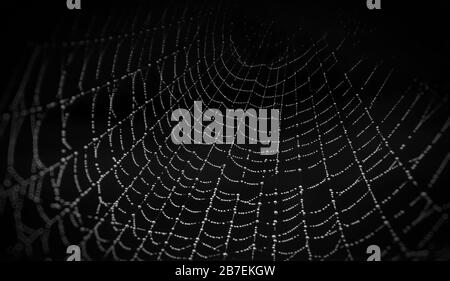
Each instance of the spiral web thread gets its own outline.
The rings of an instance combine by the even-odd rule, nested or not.
[[[18,84],[4,100],[0,126],[4,169],[0,192],[0,210],[4,218],[10,208],[14,222],[16,241],[10,251],[16,255],[36,256],[36,251],[49,258],[58,257],[53,245],[81,245],[84,259],[150,260],[161,259],[247,259],[291,260],[360,259],[368,245],[380,243],[385,258],[426,257],[434,238],[448,221],[449,201],[441,197],[439,183],[448,169],[449,153],[444,147],[448,132],[448,96],[440,99],[428,85],[414,80],[400,95],[393,95],[390,83],[396,76],[396,71],[352,53],[358,38],[357,28],[348,27],[347,36],[335,44],[326,34],[317,39],[303,39],[303,45],[290,44],[292,38],[286,39],[284,53],[270,63],[254,63],[251,58],[269,48],[270,24],[263,24],[257,32],[244,24],[239,27],[258,39],[254,49],[241,48],[231,32],[236,26],[226,15],[208,7],[168,11],[160,15],[138,11],[130,21],[111,15],[100,28],[94,18],[83,39],[58,41],[33,47]],[[279,153],[272,156],[261,156],[257,147],[245,145],[175,145],[170,141],[171,113],[178,108],[185,108],[192,112],[195,100],[201,100],[205,108],[280,108],[281,124]],[[293,37],[308,38],[300,28]]]

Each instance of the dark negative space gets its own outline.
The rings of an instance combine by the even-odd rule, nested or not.
[[[81,245],[83,260],[171,260],[176,259],[211,260],[365,260],[367,246],[380,245],[383,260],[447,259],[449,246],[448,137],[449,47],[443,2],[394,4],[383,1],[382,11],[368,11],[364,1],[348,1],[344,4],[331,1],[304,1],[300,3],[263,1],[179,1],[152,3],[141,1],[82,3],[82,11],[68,11],[63,3],[7,3],[2,12],[3,39],[0,111],[0,218],[2,233],[0,251],[2,259],[64,260],[67,245]],[[191,110],[195,100],[202,100],[205,108],[279,108],[281,113],[280,152],[271,156],[260,155],[258,145],[174,145],[169,134],[176,122],[170,121],[170,113],[179,107]]]

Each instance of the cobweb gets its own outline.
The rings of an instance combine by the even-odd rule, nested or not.
[[[95,18],[85,27],[74,24],[71,38],[33,46],[18,77],[3,100],[0,130],[2,163],[0,201],[3,225],[11,225],[11,241],[5,249],[9,254],[18,257],[62,259],[69,244],[81,245],[83,259],[145,260],[186,259],[250,260],[291,260],[364,259],[368,245],[380,245],[384,259],[426,258],[432,255],[448,221],[449,199],[443,187],[448,166],[448,95],[441,95],[429,85],[418,80],[397,84],[400,74],[386,62],[374,61],[365,56],[358,46],[360,26],[343,24],[346,32],[338,41],[325,34],[311,35],[300,27],[289,37],[276,39],[272,21],[258,25],[236,20],[222,9],[199,3],[196,7],[168,9],[159,14],[138,8],[130,18],[117,14]],[[267,156],[260,155],[259,147],[247,145],[174,145],[170,139],[172,111],[178,108],[192,109],[195,100],[202,100],[204,108],[280,108],[281,124],[279,154]]]

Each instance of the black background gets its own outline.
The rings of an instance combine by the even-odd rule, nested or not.
[[[407,75],[406,79],[418,78],[428,82],[440,92],[447,92],[450,88],[448,80],[450,61],[450,52],[448,24],[448,1],[382,1],[382,10],[367,10],[365,0],[341,1],[270,1],[232,1],[229,5],[233,7],[233,16],[256,22],[260,19],[273,20],[276,24],[281,36],[288,34],[301,22],[307,29],[318,32],[335,29],[333,34],[340,34],[341,30],[333,25],[337,20],[349,18],[359,23],[363,29],[372,31],[371,33],[360,37],[362,49],[375,61],[383,59]],[[77,18],[80,22],[94,15],[102,17],[112,10],[120,11],[124,15],[142,2],[133,0],[121,1],[82,1],[82,10],[68,10],[64,0],[59,1],[15,1],[2,4],[1,13],[1,68],[4,72],[1,76],[0,92],[3,93],[8,87],[8,83],[14,76],[14,71],[26,62],[26,54],[34,44],[50,42],[55,38],[64,37],[60,32],[66,26],[70,26]],[[186,5],[186,1],[148,1],[147,5],[156,10],[162,9],[167,6]],[[0,99],[0,112],[2,112],[6,103],[2,101],[3,95]]]
[[[263,1],[229,1],[238,5],[239,15],[252,19],[262,18],[275,20],[284,27],[298,25],[301,10],[302,20],[307,27],[318,30],[330,28],[337,17],[352,17],[364,26],[374,28],[375,34],[362,39],[362,44],[376,56],[384,58],[391,58],[393,63],[402,68],[406,69],[412,75],[416,75],[430,81],[448,85],[446,80],[450,59],[450,49],[448,31],[449,22],[448,17],[449,6],[448,1],[441,0],[427,1],[382,1],[382,10],[368,10],[365,0],[336,1],[318,0],[289,1],[285,0],[277,1],[261,0]],[[47,42],[52,36],[57,26],[71,21],[77,17],[88,17],[92,15],[101,15],[118,8],[124,13],[141,2],[147,2],[150,7],[157,9],[167,6],[186,5],[186,1],[138,1],[134,0],[120,1],[82,1],[82,10],[67,10],[65,1],[37,1],[23,0],[2,3],[1,13],[2,41],[2,69],[10,72],[20,61],[20,57],[26,49],[27,44],[35,42]],[[8,75],[2,75],[3,79],[7,79]],[[303,15],[310,15],[306,19]]]

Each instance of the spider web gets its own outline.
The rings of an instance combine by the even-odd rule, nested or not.
[[[105,19],[94,18],[85,29],[75,24],[70,39],[34,45],[20,76],[3,100],[0,128],[2,161],[0,208],[3,220],[11,220],[13,236],[8,252],[17,257],[61,259],[68,244],[81,245],[84,259],[142,260],[189,259],[299,260],[364,259],[366,246],[378,244],[386,259],[425,258],[433,254],[436,239],[448,223],[449,200],[443,188],[445,172],[448,168],[448,95],[441,95],[428,84],[415,80],[396,87],[397,72],[386,63],[372,61],[359,51],[360,25],[346,25],[346,35],[337,41],[325,33],[316,38],[300,28],[289,38],[274,41],[272,23],[253,24],[236,21],[220,9],[200,4],[195,8],[169,9],[160,14],[137,9],[132,17],[111,14]],[[201,100],[205,108],[279,108],[281,116],[279,154],[268,156],[260,155],[259,147],[247,145],[174,145],[169,138],[173,125],[169,115],[179,107],[192,112],[195,100]]]

